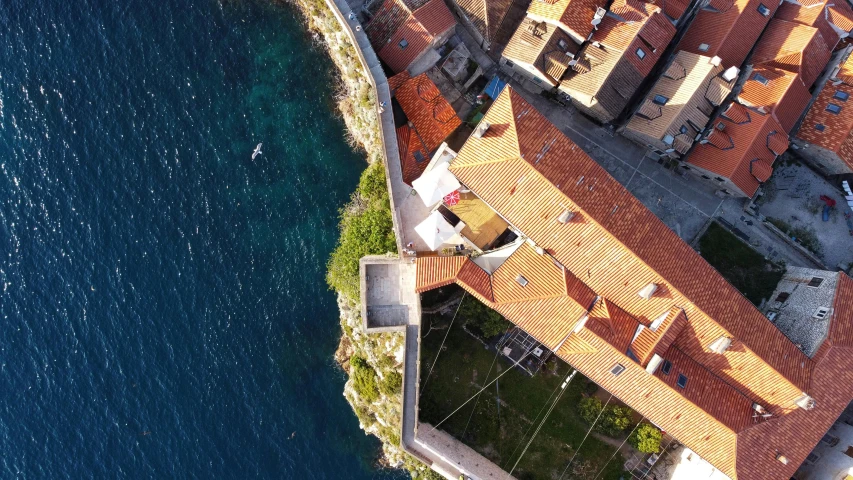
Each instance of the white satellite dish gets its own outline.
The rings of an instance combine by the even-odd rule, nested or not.
[[[594,26],[596,26],[601,23],[601,18],[594,18],[591,20],[591,24]]]

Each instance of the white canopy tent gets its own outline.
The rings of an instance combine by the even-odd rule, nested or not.
[[[436,251],[441,245],[445,243],[456,235],[455,230],[438,211],[433,211],[425,220],[415,227],[415,230],[421,238],[425,241],[427,245],[432,251]]]
[[[411,183],[413,187],[420,197],[426,206],[430,207],[441,201],[443,197],[460,188],[461,185],[453,174],[449,172],[449,163],[442,162]]]

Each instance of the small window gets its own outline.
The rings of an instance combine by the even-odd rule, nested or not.
[[[841,107],[835,104],[831,103],[827,105],[826,110],[836,115],[840,113],[841,109]]]
[[[813,452],[808,455],[806,459],[806,463],[810,464],[814,464],[816,462],[821,458],[819,454]]]
[[[726,180],[720,177],[715,177],[715,180],[719,182],[723,182]]]
[[[505,65],[509,67],[514,67],[514,63],[512,61],[506,60]]]
[[[415,151],[413,155],[416,161],[416,163],[420,163],[424,161],[424,157],[422,153],[419,151]]]
[[[667,145],[672,145],[674,141],[674,137],[672,135],[666,134],[662,139],[663,143],[664,143]]]
[[[815,312],[813,316],[813,318],[820,320],[821,320],[825,318],[829,312],[829,308],[823,307],[819,307]]]
[[[401,49],[405,49],[408,45],[408,43],[406,39],[402,39],[399,43],[399,45]]]
[[[528,281],[525,277],[519,274],[516,278],[516,281],[523,287],[527,286],[529,282]]]
[[[839,438],[834,436],[830,434],[825,434],[820,441],[830,446],[831,447],[837,445],[839,442]]]
[[[682,125],[679,130],[680,133],[682,134],[686,134],[688,131],[687,127],[684,125]]]
[[[626,368],[622,365],[617,363],[617,364],[612,367],[610,371],[610,373],[614,375],[615,376],[619,376],[625,369]]]
[[[822,132],[825,130],[825,126],[822,124],[818,123],[817,125],[816,123],[814,128],[818,131]]]
[[[705,179],[710,180],[710,177],[706,175],[701,175],[701,177]]]
[[[677,381],[677,386],[681,388],[685,388],[688,380],[687,376],[683,374],[679,374]]]
[[[853,446],[848,446],[848,447],[844,453],[849,457],[853,458]]]
[[[752,79],[760,83],[766,87],[769,83],[769,79],[768,79],[760,74],[756,73]]]
[[[642,48],[638,48],[636,51],[636,55],[641,59],[644,59],[645,55],[646,57],[646,53]]]
[[[661,372],[666,375],[669,375],[671,370],[672,366],[671,362],[667,360],[664,360],[661,368]]]
[[[823,278],[819,277],[812,277],[811,281],[808,284],[809,287],[819,287],[823,281]]]
[[[838,99],[838,100],[846,102],[848,100],[849,96],[850,95],[846,92],[842,92],[844,91],[837,90],[833,96],[834,99]]]
[[[682,168],[686,170],[690,170],[690,167],[688,165],[684,164],[682,164],[681,167]]]
[[[765,17],[770,15],[770,9],[762,3],[757,7],[758,12],[765,16]]]
[[[655,95],[652,101],[653,101],[654,104],[661,105],[661,106],[666,105],[669,99],[666,97],[662,95]]]
[[[534,81],[539,84],[543,83],[542,82],[541,78],[537,77],[534,77]]]
[[[703,43],[698,46],[698,50],[703,52],[707,52],[709,49],[709,45],[704,43]]]
[[[780,292],[776,299],[776,302],[783,302],[787,300],[789,298],[790,294],[789,292]]]

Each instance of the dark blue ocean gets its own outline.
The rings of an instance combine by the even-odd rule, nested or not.
[[[363,156],[345,145],[342,122],[333,115],[332,63],[306,32],[297,11],[283,2],[246,0],[6,0],[0,3],[0,368],[0,479],[234,478],[361,479],[400,476],[375,470],[379,442],[363,434],[342,394],[345,377],[332,358],[340,332],[334,295],[324,284],[324,265],[336,238],[337,211],[347,200],[365,166]],[[252,162],[251,151],[261,141],[264,153]]]

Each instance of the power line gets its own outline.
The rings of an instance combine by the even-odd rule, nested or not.
[[[507,373],[514,367],[521,363],[532,351],[532,345],[523,356],[518,360],[509,368],[505,370],[493,380],[478,391],[456,409],[452,412],[446,417],[433,427],[431,431],[435,430],[443,423],[467,404],[483,391],[488,388],[493,384],[500,378]]]
[[[566,381],[571,374],[570,372],[566,377],[561,383],[556,386],[543,405],[540,410],[534,418],[530,426],[524,434],[519,441],[517,445],[511,454],[508,458],[513,458],[517,450],[521,445],[523,441],[534,427],[540,416],[545,409],[549,404],[552,397],[560,390],[560,385]]]
[[[487,382],[493,368],[500,352],[501,345],[500,343],[495,345],[495,356],[493,357],[493,361],[490,366],[490,368],[485,378]],[[480,396],[478,393],[477,399],[471,413],[460,437],[463,439],[477,406]]]
[[[604,412],[607,406],[614,396],[611,394],[607,401],[590,427],[579,446],[575,450],[575,451],[567,465],[559,478],[561,480],[576,457],[578,453],[593,429]]]
[[[614,452],[608,460],[594,478],[593,480],[597,480],[615,456],[621,449],[640,424],[646,417],[642,417],[639,423],[637,423],[629,434],[622,443]]]
[[[418,398],[422,394],[431,375],[439,357],[442,350],[444,344],[449,334],[456,317],[464,299],[467,294],[467,291],[463,291],[463,295],[458,306],[449,326],[448,325],[447,331],[442,341],[433,363],[432,364],[423,385],[420,388]]]
[[[508,475],[511,477],[512,473],[513,472],[535,438],[538,434],[545,422],[564,393],[568,385],[576,375],[577,371],[573,369],[573,371],[562,385],[559,393],[545,415],[540,422],[536,430],[531,437],[510,471]]]

